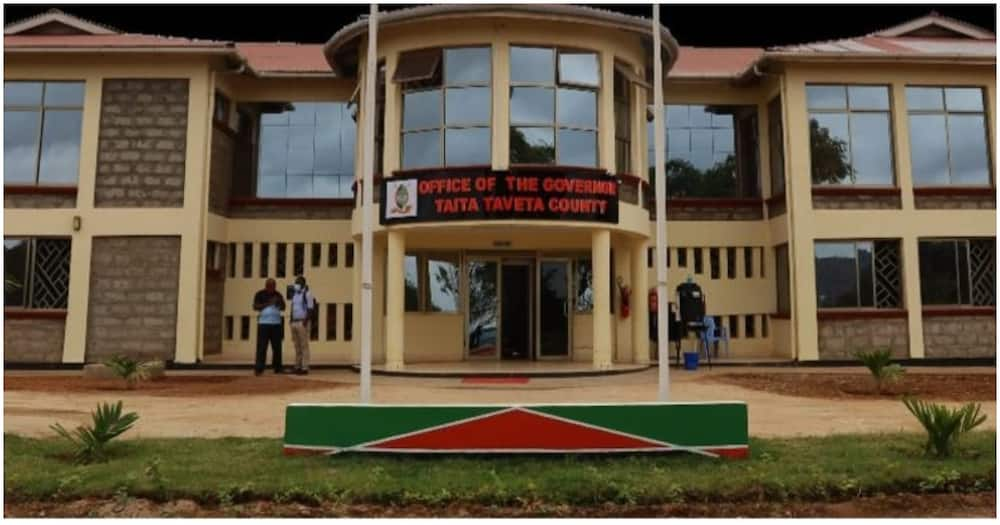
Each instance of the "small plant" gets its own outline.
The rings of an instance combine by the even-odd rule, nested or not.
[[[876,390],[878,394],[882,393],[883,385],[891,383],[895,383],[901,379],[905,371],[901,365],[891,363],[891,351],[887,348],[881,348],[869,352],[859,351],[855,353],[855,357],[860,360],[871,373],[876,385]]]
[[[959,408],[951,409],[943,405],[926,402],[917,399],[906,397],[903,401],[908,410],[913,414],[926,430],[928,437],[925,447],[925,453],[939,457],[949,457],[952,453],[954,447],[961,435],[967,433],[987,420],[985,415],[981,413],[981,406],[977,403],[969,403]]]
[[[114,374],[124,380],[127,389],[134,389],[140,381],[148,379],[153,363],[151,362],[140,362],[125,356],[117,355],[104,362],[105,366],[111,369]]]
[[[130,429],[139,417],[134,411],[126,414],[122,413],[123,403],[119,401],[114,405],[103,403],[98,405],[96,411],[92,412],[92,424],[88,426],[82,425],[70,432],[57,423],[49,427],[76,447],[74,458],[78,463],[104,462],[107,458],[105,446],[113,439]]]

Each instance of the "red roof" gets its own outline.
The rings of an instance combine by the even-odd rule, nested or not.
[[[259,73],[265,72],[282,73],[322,73],[333,74],[324,56],[322,44],[270,43],[237,43],[236,47],[240,55],[244,57],[251,69]]]
[[[723,78],[740,76],[764,54],[764,50],[759,48],[703,48],[684,46],[680,46],[679,56],[674,66],[668,73],[668,77],[680,79],[689,78]]]
[[[72,48],[154,48],[218,47],[223,48],[231,45],[226,42],[190,39],[186,38],[136,34],[109,34],[91,35],[5,35],[3,44],[5,48],[53,47]]]

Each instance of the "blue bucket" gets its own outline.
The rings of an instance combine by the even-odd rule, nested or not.
[[[684,370],[695,370],[698,368],[699,358],[699,352],[684,352]]]

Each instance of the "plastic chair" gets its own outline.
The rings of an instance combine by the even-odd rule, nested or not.
[[[700,337],[703,349],[707,358],[711,360],[711,348],[717,345],[721,340],[724,344],[724,352],[727,357],[729,356],[729,336],[727,328],[723,326],[716,326],[714,317],[710,316],[706,316],[703,321],[705,329],[701,331]]]

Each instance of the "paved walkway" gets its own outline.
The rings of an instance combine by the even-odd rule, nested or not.
[[[57,421],[68,427],[89,420],[89,413],[98,402],[123,399],[127,410],[137,411],[142,418],[128,437],[167,437],[282,436],[285,405],[295,402],[355,402],[358,398],[358,375],[348,370],[313,371],[308,380],[331,382],[331,389],[247,396],[219,396],[200,398],[148,396],[139,391],[64,394],[26,391],[7,391],[4,396],[4,431],[36,436],[52,435],[49,425]],[[782,396],[703,380],[706,375],[739,372],[794,373],[863,372],[853,368],[716,368],[712,370],[687,371],[671,370],[672,401],[741,400],[748,402],[751,435],[759,437],[813,435],[836,433],[918,431],[919,425],[900,402],[885,400],[832,400]],[[375,376],[373,382],[374,401],[378,403],[443,403],[635,402],[656,400],[657,374],[655,370],[605,377],[531,379],[527,384],[475,385],[465,384],[459,379],[385,377]],[[997,374],[995,368],[938,368],[910,367],[909,373]],[[983,427],[996,428],[996,401],[982,403],[989,420]],[[251,372],[192,371],[171,374],[247,374]],[[34,373],[62,374],[78,372],[30,372]],[[7,372],[7,375],[24,374],[29,372]],[[288,377],[291,382],[302,378]]]

